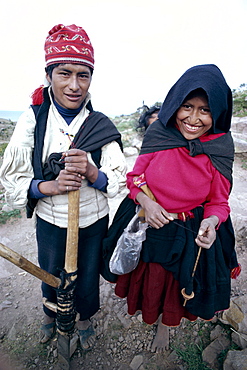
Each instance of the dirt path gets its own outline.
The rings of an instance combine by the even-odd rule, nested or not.
[[[164,354],[155,354],[148,351],[147,347],[154,334],[154,328],[142,323],[141,315],[130,317],[126,315],[126,301],[118,299],[114,294],[114,286],[101,279],[101,310],[95,315],[94,322],[97,329],[97,341],[95,347],[92,351],[83,354],[78,347],[71,362],[71,369],[104,369],[108,370],[143,369],[186,369],[184,363],[176,356],[174,351],[168,351]],[[37,369],[55,369],[56,351],[54,344],[42,345],[38,343],[40,326],[42,315],[40,281],[34,277],[22,271],[9,262],[0,257],[0,289],[1,293],[0,304],[0,370]],[[37,250],[35,238],[35,226],[33,220],[26,220],[24,212],[21,219],[11,219],[4,225],[0,225],[0,242],[6,245],[21,254],[37,265]],[[246,194],[247,185],[246,170],[241,167],[241,158],[236,158],[234,173],[235,184],[233,190],[233,212],[241,215],[243,211],[241,198],[242,194]],[[237,244],[237,252],[244,271],[238,281],[233,283],[233,295],[245,294],[247,297],[247,268],[246,241],[241,238]],[[171,334],[174,346],[179,339],[180,343],[196,335],[198,322],[189,326],[184,323],[180,328],[172,329]],[[111,201],[111,218],[114,213],[124,194]],[[129,156],[128,161],[130,169],[135,158]],[[210,326],[206,324],[205,329]],[[138,367],[138,363],[143,365]]]

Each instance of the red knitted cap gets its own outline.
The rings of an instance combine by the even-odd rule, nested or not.
[[[51,29],[46,39],[44,47],[45,51],[45,55],[46,65],[47,66],[57,63],[65,63],[82,64],[92,68],[94,68],[94,51],[90,40],[87,34],[84,29],[75,25],[64,26],[63,24],[58,24]]]

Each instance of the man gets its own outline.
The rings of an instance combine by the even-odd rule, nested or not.
[[[125,184],[126,163],[121,148],[121,137],[115,126],[106,116],[93,110],[89,91],[94,65],[94,51],[89,38],[84,29],[75,25],[66,26],[59,24],[51,29],[45,43],[46,76],[50,87],[40,87],[33,93],[33,106],[20,117],[5,153],[1,171],[2,183],[6,190],[5,196],[7,203],[15,208],[27,207],[27,214],[30,218],[35,208],[37,220],[36,232],[38,247],[38,256],[40,267],[58,277],[64,266],[68,217],[68,191],[80,190],[80,201],[77,287],[75,291],[76,301],[76,309],[80,316],[77,325],[82,349],[88,350],[93,346],[95,339],[94,329],[90,319],[99,309],[99,277],[102,240],[107,232],[109,207],[107,199],[115,196]],[[56,332],[55,313],[44,306],[44,323],[41,328],[42,334],[41,342],[46,343]],[[42,282],[42,295],[51,302],[56,302],[56,292],[49,286]]]

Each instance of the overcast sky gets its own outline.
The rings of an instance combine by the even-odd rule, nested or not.
[[[93,0],[44,0],[40,1],[30,0],[7,0],[1,6],[0,20],[1,48],[1,71],[0,110],[24,110],[30,105],[30,93],[43,82],[45,65],[43,45],[49,30],[55,25],[61,23],[65,25],[75,24],[86,29],[95,50],[95,71],[90,89],[94,109],[111,116],[134,113],[143,101],[149,106],[158,101],[163,101],[169,89],[186,69],[198,64],[214,63],[221,69],[231,89],[238,88],[241,83],[247,83],[247,31],[246,27],[247,11],[247,0]]]

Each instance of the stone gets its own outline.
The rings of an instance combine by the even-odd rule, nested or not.
[[[0,311],[2,311],[4,309],[8,308],[12,306],[12,302],[7,300],[3,301],[0,305]]]
[[[217,358],[220,353],[224,350],[228,348],[230,344],[230,340],[224,336],[222,335],[221,335],[212,342],[204,349],[202,353],[202,357],[203,361],[207,363],[211,368],[215,368],[218,364]]]
[[[171,362],[175,362],[179,360],[179,357],[176,351],[174,349],[169,355],[167,358],[168,361]]]
[[[128,370],[131,368],[126,364],[120,364],[118,368],[118,370]],[[109,367],[110,370],[110,363],[107,363],[107,364]]]
[[[234,332],[233,331],[232,337],[232,341],[236,344],[242,349],[243,349],[247,348],[247,335],[242,333]]]
[[[135,137],[132,139],[131,146],[138,148],[136,149],[140,149],[142,145],[142,139],[141,141],[139,137]]]
[[[143,321],[142,314],[138,314],[137,319],[141,324]]]
[[[222,320],[229,323],[235,330],[241,332],[245,334],[247,334],[247,306],[246,302],[247,298],[246,296],[241,296],[231,300],[230,307],[230,308],[222,313]]]
[[[210,336],[210,340],[212,341],[221,336],[222,334],[222,327],[219,325],[218,325],[211,331]]]
[[[235,232],[238,238],[247,238],[247,226],[246,228],[247,222],[247,217],[240,213],[232,213],[232,220]]]
[[[247,151],[247,140],[244,140],[242,136],[242,134],[232,133],[232,135],[234,143],[234,147],[235,153],[246,153]]]
[[[229,351],[223,365],[223,370],[247,370],[247,348],[241,351]]]
[[[235,148],[235,153],[246,153],[247,151],[247,118],[245,117],[239,118],[241,117],[233,117],[232,120],[231,126],[231,130]]]
[[[122,313],[119,313],[118,311],[117,316],[124,328],[128,329],[131,325],[131,321],[130,319],[126,319],[126,317],[124,317],[120,314]]]
[[[130,364],[130,368],[133,370],[135,370],[139,369],[143,362],[143,356],[141,355],[136,355],[132,360]]]
[[[234,133],[238,133],[242,135],[242,137],[247,137],[247,117],[234,117],[232,118],[231,127],[231,131]]]
[[[9,340],[16,340],[17,332],[17,327],[16,329],[17,324],[16,323],[14,324],[13,325],[8,333],[7,337],[8,337]]]
[[[77,348],[77,343],[79,339],[79,337],[77,333],[74,333],[71,338],[70,341],[70,358],[73,355]]]
[[[138,149],[135,147],[125,147],[124,150],[124,154],[126,157],[133,156],[138,154]]]

